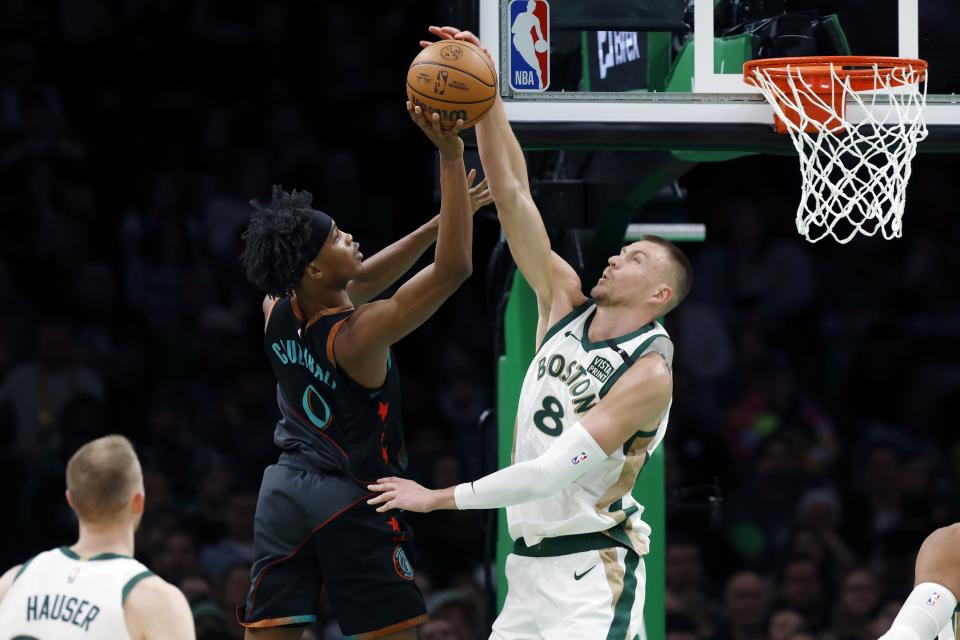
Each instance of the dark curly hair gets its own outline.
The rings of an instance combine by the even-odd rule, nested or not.
[[[240,259],[249,281],[269,295],[278,298],[290,294],[302,279],[306,267],[317,255],[311,244],[310,214],[313,197],[309,191],[297,191],[287,192],[279,185],[274,185],[272,195],[272,200],[267,207],[256,200],[250,201],[255,210],[251,217],[249,225],[242,235],[244,246]]]

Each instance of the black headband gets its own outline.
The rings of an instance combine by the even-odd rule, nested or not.
[[[314,210],[310,210],[311,241],[312,259],[320,252],[333,227],[334,222],[328,215],[320,211]]]

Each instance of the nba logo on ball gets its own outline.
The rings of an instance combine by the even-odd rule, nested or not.
[[[509,7],[510,19],[510,61],[509,78],[511,88],[516,91],[529,91],[536,92],[545,91],[549,85],[550,54],[549,5],[547,0],[511,0]]]

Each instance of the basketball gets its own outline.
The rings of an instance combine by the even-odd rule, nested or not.
[[[412,104],[421,107],[429,120],[434,112],[440,113],[440,125],[444,130],[454,127],[458,119],[463,119],[465,128],[475,125],[492,107],[497,91],[495,71],[483,52],[477,47],[467,42],[448,40],[441,40],[423,49],[412,62],[407,74],[406,85],[408,98]]]
[[[547,51],[549,47],[548,43],[544,40],[541,39],[536,42],[534,46],[536,53],[542,53]]]

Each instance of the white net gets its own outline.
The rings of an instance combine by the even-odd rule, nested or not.
[[[918,143],[927,136],[924,112],[926,97],[926,70],[906,64],[892,68],[875,64],[859,67],[867,72],[866,80],[862,75],[853,83],[842,67],[829,64],[829,81],[825,75],[827,65],[821,65],[806,78],[801,67],[776,67],[782,77],[775,79],[771,68],[755,67],[750,79],[762,92],[786,127],[800,158],[803,186],[796,218],[797,230],[813,243],[829,236],[845,244],[858,234],[873,236],[879,232],[886,240],[901,236],[906,189]],[[868,77],[872,65],[872,83]]]

